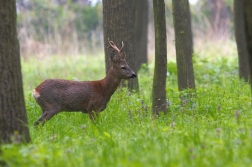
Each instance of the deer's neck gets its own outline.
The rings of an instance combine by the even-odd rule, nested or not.
[[[102,86],[105,93],[106,99],[108,99],[109,101],[110,98],[116,90],[118,86],[120,83],[121,79],[117,77],[113,68],[114,67],[111,67],[105,78],[102,81]]]

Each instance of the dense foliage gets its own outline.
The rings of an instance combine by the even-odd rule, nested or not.
[[[23,61],[23,78],[27,111],[32,142],[26,145],[18,144],[3,145],[0,149],[0,164],[7,164],[11,166],[129,166],[247,166],[252,163],[252,145],[251,141],[252,133],[251,106],[250,89],[249,85],[238,79],[237,60],[233,58],[217,58],[213,60],[206,58],[199,58],[199,55],[195,55],[194,60],[197,91],[178,92],[177,87],[176,66],[174,62],[168,62],[167,85],[167,104],[169,108],[168,113],[157,118],[153,118],[151,114],[151,87],[153,72],[153,64],[151,63],[148,68],[144,65],[139,74],[140,94],[129,93],[123,89],[119,89],[112,97],[105,111],[101,113],[100,118],[95,125],[89,120],[88,115],[80,113],[61,113],[52,118],[44,127],[35,128],[31,125],[41,115],[41,110],[31,97],[31,90],[45,78],[63,78],[77,80],[86,80],[101,79],[104,75],[104,61],[102,57],[91,57],[79,56],[60,59],[56,56],[40,60],[34,59]]]

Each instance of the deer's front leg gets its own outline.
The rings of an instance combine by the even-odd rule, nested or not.
[[[95,108],[95,103],[91,102],[90,101],[88,108],[87,109],[89,116],[90,120],[92,120],[94,122],[98,117],[98,112]]]
[[[93,111],[89,111],[91,112],[88,112],[90,120],[95,121],[97,118],[98,120],[99,114],[100,113]]]

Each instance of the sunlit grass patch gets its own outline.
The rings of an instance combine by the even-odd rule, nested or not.
[[[169,62],[168,67],[169,73],[167,77],[167,98],[168,112],[155,119],[151,112],[151,99],[153,69],[152,65],[144,67],[138,74],[140,85],[140,94],[131,93],[120,87],[112,97],[105,110],[101,113],[98,121],[94,124],[89,120],[88,115],[78,112],[67,113],[63,112],[55,116],[42,127],[35,128],[33,124],[41,114],[41,110],[31,96],[31,90],[45,78],[61,78],[77,80],[94,80],[103,78],[105,66],[103,57],[85,57],[81,56],[73,57],[61,57],[55,56],[40,60],[31,60],[22,62],[24,88],[27,112],[32,142],[24,145],[11,144],[1,146],[0,161],[4,161],[10,166],[113,166],[231,166],[249,166],[252,162],[252,118],[250,88],[248,84],[238,79],[237,72],[237,59],[219,59],[215,61],[203,58],[194,60],[194,66],[196,85],[197,89],[179,92],[177,88],[176,64]]]

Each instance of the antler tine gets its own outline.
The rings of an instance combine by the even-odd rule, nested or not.
[[[121,45],[120,51],[123,49],[124,45],[123,40],[122,43],[122,47]]]
[[[117,52],[121,52],[120,51],[117,47],[113,41],[109,41],[110,46],[108,47],[110,47],[117,51]]]
[[[107,39],[109,43],[110,44],[111,41],[110,41],[108,37]],[[112,46],[110,45],[107,47],[108,48],[112,48]]]

